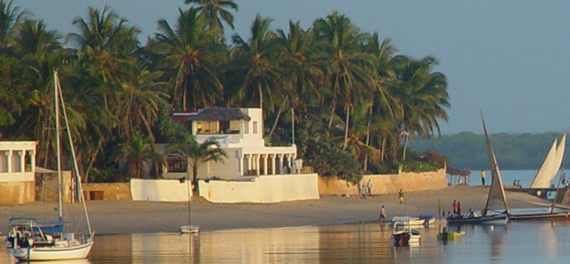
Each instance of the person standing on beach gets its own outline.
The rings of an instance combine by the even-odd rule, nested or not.
[[[371,191],[372,187],[372,183],[370,179],[369,179],[367,183],[368,193],[368,195],[371,195],[372,193]]]
[[[386,216],[386,211],[384,205],[382,205],[380,212],[380,216],[379,220],[383,222],[385,222]]]
[[[483,169],[481,172],[481,177],[482,185],[485,185],[485,172]]]
[[[454,214],[457,213],[457,202],[455,199],[452,205],[453,208],[453,212]]]
[[[398,195],[399,199],[401,205],[402,204],[404,200],[403,188],[402,190],[401,188]]]

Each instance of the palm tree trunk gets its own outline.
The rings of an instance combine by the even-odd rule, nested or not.
[[[288,95],[287,95],[279,109],[278,112],[276,119],[273,125],[269,135],[268,136],[269,140],[274,132],[274,130],[275,130],[279,120],[280,120],[280,116],[282,112],[282,108],[283,108],[288,99]]]
[[[348,137],[348,133],[350,117],[350,106],[347,106],[347,113],[345,125],[345,132],[344,139],[343,150],[345,150],[347,146]]]
[[[331,116],[329,121],[328,128],[331,128],[332,126],[332,124],[334,116],[334,111],[336,107],[336,97],[333,101],[333,103],[331,111]]]
[[[367,126],[366,139],[365,145],[368,147],[369,146],[370,138],[370,129],[371,121],[369,118]],[[366,153],[365,156],[364,160],[364,164],[363,169],[365,173],[367,170],[368,157],[368,153]],[[369,117],[373,116],[372,115],[372,104],[369,110]]]

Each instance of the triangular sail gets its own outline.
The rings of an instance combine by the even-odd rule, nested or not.
[[[561,165],[564,154],[565,148],[565,141],[566,135],[564,134],[557,148],[557,138],[554,142],[545,159],[542,164],[533,181],[530,187],[533,188],[548,188],[550,183],[557,173]]]
[[[508,215],[510,212],[507,204],[506,197],[503,186],[498,165],[489,138],[483,117],[482,115],[481,115],[485,136],[489,156],[490,164],[491,168],[492,180],[487,201],[484,212],[486,213],[489,210],[505,209]]]

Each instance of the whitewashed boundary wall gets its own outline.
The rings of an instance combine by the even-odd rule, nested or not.
[[[200,195],[210,202],[219,203],[274,203],[286,201],[306,200],[319,199],[318,180],[318,175],[314,173],[310,174],[288,174],[252,177],[247,181],[221,181],[217,180],[203,181],[199,181],[199,189]]]

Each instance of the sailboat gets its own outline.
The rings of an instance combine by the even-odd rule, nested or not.
[[[485,123],[482,116],[482,120],[491,168],[492,177],[492,181],[490,186],[486,204],[480,215],[470,211],[468,215],[457,215],[455,214],[447,218],[448,224],[506,224],[509,220],[510,211],[507,203],[498,165],[496,159],[495,155],[490,142]]]
[[[192,190],[190,184],[190,178],[189,176],[185,178],[181,178],[180,181],[184,180],[187,182],[188,200],[187,208],[188,210],[188,225],[183,225],[179,227],[180,234],[181,233],[198,233],[199,231],[199,226],[195,225],[192,225],[191,220],[191,210],[190,206],[191,202],[191,198]]]
[[[530,186],[530,188],[548,188],[551,181],[553,180],[561,166],[564,154],[565,148],[565,144],[566,134],[564,134],[561,140],[559,145],[557,147],[557,139],[555,139],[553,144],[544,160],[533,181]]]
[[[81,180],[79,175],[75,152],[73,146],[71,136],[71,132],[67,128],[67,135],[71,149],[71,154],[77,185],[79,199],[83,209],[84,217],[86,221],[88,232],[80,233],[69,232],[71,222],[64,221],[61,158],[60,129],[60,111],[61,109],[65,127],[69,127],[59,80],[57,70],[54,73],[54,95],[56,143],[58,187],[58,216],[57,221],[46,223],[39,223],[36,218],[26,217],[15,217],[10,219],[10,232],[6,239],[6,245],[10,254],[21,261],[34,261],[57,260],[80,259],[87,257],[93,245],[94,232],[92,230],[81,187]]]

